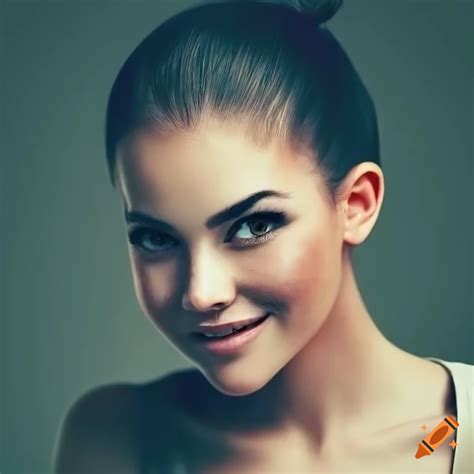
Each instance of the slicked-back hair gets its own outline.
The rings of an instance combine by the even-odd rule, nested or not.
[[[246,1],[204,3],[183,11],[165,21],[149,34],[133,51],[122,66],[113,84],[107,106],[105,133],[107,163],[112,187],[116,185],[116,153],[121,141],[137,130],[149,129],[162,134],[193,130],[207,117],[222,121],[233,120],[243,124],[254,143],[263,147],[276,138],[293,148],[309,150],[317,172],[321,175],[330,200],[334,203],[339,185],[351,168],[366,160],[380,165],[378,128],[375,107],[367,90],[343,48],[325,25],[318,25],[313,18],[288,5]]]

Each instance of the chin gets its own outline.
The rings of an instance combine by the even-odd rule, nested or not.
[[[244,376],[228,376],[216,373],[202,372],[210,384],[217,390],[223,394],[228,396],[239,397],[253,394],[265,386],[268,380],[255,380],[255,376],[248,374],[248,379]]]

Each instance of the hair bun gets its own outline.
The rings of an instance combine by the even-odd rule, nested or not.
[[[340,8],[344,0],[294,0],[292,3],[299,11],[312,18],[316,23],[321,24],[326,22],[330,20],[336,13]]]
[[[200,2],[205,4],[214,3],[266,3],[284,5],[291,7],[313,20],[317,25],[327,22],[333,17],[343,4],[343,0],[206,0]]]

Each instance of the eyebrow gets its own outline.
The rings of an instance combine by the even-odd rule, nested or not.
[[[260,200],[271,197],[286,198],[291,198],[294,194],[286,192],[274,190],[263,190],[250,195],[238,202],[209,217],[206,221],[206,225],[207,229],[212,229],[219,226],[229,220],[238,217],[256,204]],[[129,223],[145,223],[163,226],[172,229],[172,228],[169,224],[143,212],[135,211],[129,211],[125,208],[125,220]]]

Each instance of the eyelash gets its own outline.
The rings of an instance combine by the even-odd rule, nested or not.
[[[225,243],[230,241],[242,226],[242,224],[250,224],[256,221],[263,221],[268,224],[269,223],[277,227],[276,228],[262,235],[251,238],[242,238],[238,239],[245,247],[249,246],[270,240],[276,235],[276,230],[286,224],[287,220],[284,212],[277,210],[274,211],[258,208],[251,214],[243,217],[236,221],[229,230],[224,242]],[[145,253],[154,255],[163,254],[168,250],[151,251],[143,247],[141,243],[143,236],[155,233],[158,235],[166,235],[165,233],[158,231],[150,227],[136,227],[129,232],[129,241],[132,245],[142,249]]]

